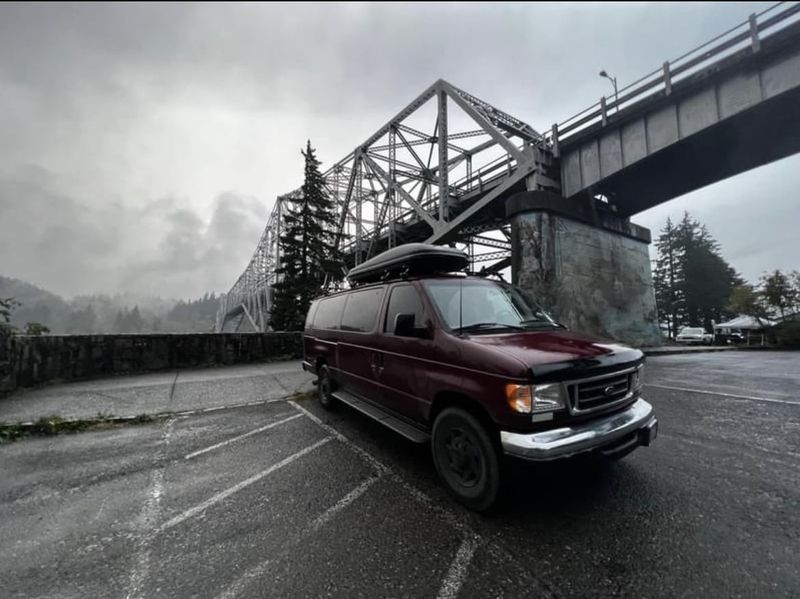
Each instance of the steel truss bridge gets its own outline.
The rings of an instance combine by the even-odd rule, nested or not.
[[[765,81],[779,68],[780,85],[787,89],[795,76],[800,90],[800,59],[784,68],[786,39],[796,46],[800,36],[800,5],[780,2],[620,90],[611,101],[606,98],[542,133],[512,115],[440,79],[323,174],[327,191],[335,203],[338,225],[334,232],[344,253],[346,270],[387,249],[408,242],[448,243],[467,250],[474,268],[497,272],[511,264],[511,234],[505,214],[505,199],[518,191],[546,190],[568,197],[581,197],[627,217],[645,208],[622,192],[636,188],[636,176],[652,181],[660,171],[681,168],[668,162],[669,151],[653,152],[656,148],[672,147],[677,155],[709,136],[695,126],[691,135],[672,137],[662,113],[673,110],[679,134],[681,114],[699,114],[697,97],[708,92],[708,82],[729,72],[732,81],[757,68],[762,98],[751,100],[753,115],[748,114],[739,98],[743,92],[723,79],[712,84],[717,122],[736,122],[718,108],[729,101],[740,104],[743,117],[757,123],[758,109],[775,112],[764,93]],[[266,331],[280,254],[281,215],[302,197],[299,188],[277,198],[249,264],[220,302],[215,331]],[[636,138],[629,133],[640,121],[644,134],[643,149],[632,159]],[[774,153],[736,167],[739,172],[782,156]],[[693,181],[689,176],[671,197],[711,181]],[[779,151],[783,156],[800,150],[792,141]],[[800,99],[783,92],[782,102],[800,106]],[[765,64],[771,42],[779,62]],[[787,139],[800,138],[782,123]],[[681,113],[681,102],[691,103],[691,112]],[[735,173],[719,171],[716,180]],[[789,122],[800,121],[792,111]]]
[[[338,219],[338,236],[348,269],[387,249],[408,242],[450,243],[466,247],[474,264],[498,270],[510,265],[511,244],[503,205],[497,199],[523,189],[560,190],[557,170],[552,174],[553,156],[550,141],[529,125],[440,79],[345,157],[323,173],[327,190],[335,202]],[[222,301],[216,330],[236,330],[239,326],[256,331],[266,330],[272,290],[280,260],[281,214],[302,197],[299,189],[278,197],[249,265]]]

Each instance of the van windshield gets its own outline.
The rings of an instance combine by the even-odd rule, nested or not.
[[[440,315],[450,329],[457,332],[467,332],[490,331],[494,329],[527,330],[561,327],[521,290],[511,285],[488,280],[464,279],[425,280],[424,284]]]

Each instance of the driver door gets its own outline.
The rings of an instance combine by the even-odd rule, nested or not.
[[[418,289],[411,283],[400,283],[391,288],[379,334],[378,350],[375,357],[376,361],[373,371],[381,400],[387,407],[403,415],[418,420],[422,417],[428,382],[426,366],[433,352],[433,338],[405,337],[397,336],[393,333],[397,314],[414,314],[416,328],[428,327],[429,318]]]

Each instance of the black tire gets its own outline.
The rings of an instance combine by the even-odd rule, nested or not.
[[[333,378],[330,370],[324,363],[318,371],[318,396],[320,404],[325,410],[332,410],[336,408],[338,402],[332,394],[336,389],[336,384]]]
[[[470,509],[476,511],[485,511],[492,507],[496,500],[500,483],[500,461],[497,449],[479,420],[464,410],[457,408],[447,408],[438,415],[434,424],[431,443],[434,463],[440,479],[450,494],[458,501]]]

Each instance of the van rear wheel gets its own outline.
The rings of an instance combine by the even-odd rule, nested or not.
[[[438,415],[434,424],[432,436],[432,450],[434,462],[438,475],[451,495],[458,501],[470,509],[477,511],[487,511],[493,504],[497,496],[500,478],[500,462],[497,450],[480,422],[468,412],[458,408],[447,408]]]
[[[336,384],[332,377],[331,372],[327,365],[322,364],[318,372],[318,396],[320,404],[325,410],[332,410],[336,407],[337,401],[333,394],[336,388]]]

